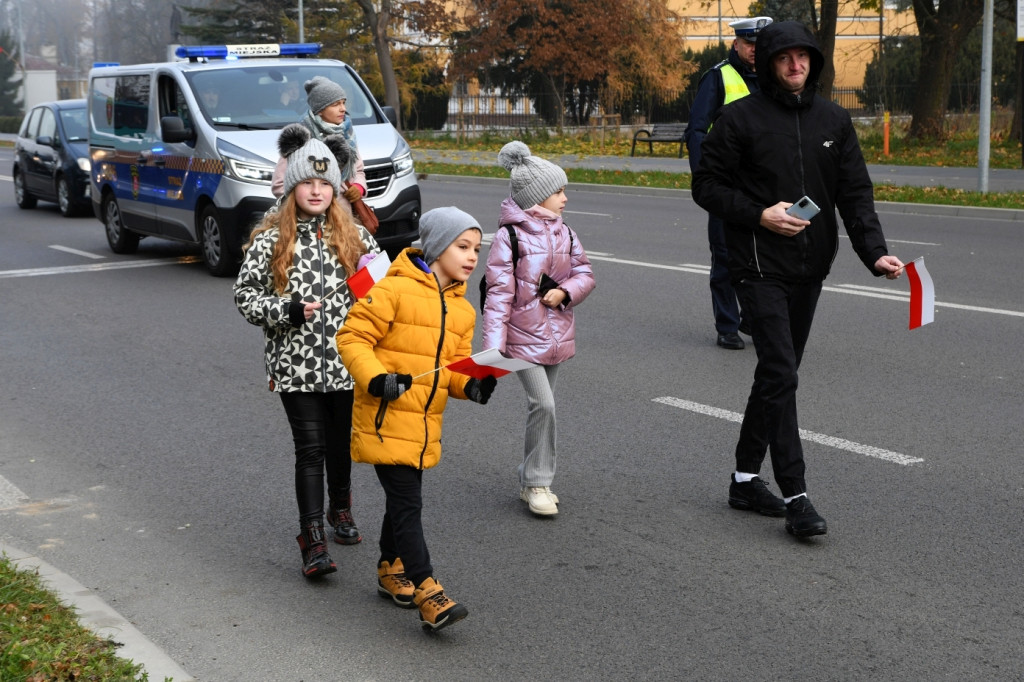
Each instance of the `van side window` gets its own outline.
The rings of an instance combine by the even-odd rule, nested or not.
[[[91,92],[93,124],[97,131],[125,137],[141,138],[145,136],[148,127],[150,92],[150,80],[148,75],[124,75],[93,79]]]
[[[183,92],[174,78],[165,75],[159,77],[158,83],[159,95],[159,107],[160,117],[171,116],[177,116],[181,118],[186,129],[194,129],[193,117]]]

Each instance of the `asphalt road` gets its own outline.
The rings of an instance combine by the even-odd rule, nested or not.
[[[0,506],[0,539],[44,558],[92,589],[200,680],[451,680],[1020,679],[1024,674],[1022,544],[1021,396],[1024,391],[1024,311],[1019,280],[1020,221],[883,211],[891,251],[905,260],[925,255],[939,301],[934,324],[908,332],[907,282],[875,279],[843,245],[822,298],[801,374],[799,405],[806,441],[810,495],[829,523],[829,535],[802,543],[785,534],[782,521],[734,511],[725,504],[731,456],[755,361],[753,349],[733,353],[715,347],[707,280],[705,216],[683,193],[570,189],[566,218],[592,256],[599,288],[579,310],[579,353],[559,377],[559,494],[562,512],[553,521],[532,518],[518,499],[515,469],[522,447],[525,396],[516,380],[503,378],[487,407],[457,401],[448,410],[442,463],[425,474],[426,530],[438,579],[471,611],[468,619],[434,636],[421,631],[414,615],[376,596],[374,567],[383,496],[369,466],[354,468],[355,511],[365,542],[331,550],[341,571],[316,584],[300,577],[290,435],[278,400],[264,389],[260,333],[234,310],[230,280],[209,277],[190,249],[146,239],[134,257],[111,254],[97,219],[65,219],[48,203],[26,212],[14,206],[8,150],[0,150],[0,464],[0,477],[31,500]],[[422,184],[426,208],[454,203],[494,228],[504,183],[426,181]]]

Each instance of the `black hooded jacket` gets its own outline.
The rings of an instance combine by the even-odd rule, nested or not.
[[[799,283],[825,279],[838,248],[837,209],[854,248],[863,263],[876,275],[873,264],[888,251],[874,206],[873,188],[850,116],[845,109],[815,94],[825,60],[811,32],[799,22],[776,22],[764,28],[758,36],[755,60],[761,91],[724,106],[703,144],[700,168],[693,176],[692,195],[701,208],[725,220],[730,272],[734,282],[755,276]],[[806,194],[822,209],[805,229],[791,238],[760,227],[761,211],[781,201],[795,202]],[[779,88],[770,59],[783,49],[804,46],[811,54],[811,64],[804,91],[798,96]]]

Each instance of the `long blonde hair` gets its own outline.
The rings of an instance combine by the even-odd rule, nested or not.
[[[247,243],[242,247],[244,253],[250,248],[258,234],[276,229],[278,233],[270,263],[274,289],[279,295],[287,294],[288,274],[293,265],[297,228],[297,210],[293,192],[289,193],[281,203],[278,210],[266,214],[251,234]],[[323,238],[344,269],[347,278],[354,273],[359,259],[367,250],[360,237],[359,229],[350,214],[341,207],[337,200],[332,199],[327,211],[323,229]]]

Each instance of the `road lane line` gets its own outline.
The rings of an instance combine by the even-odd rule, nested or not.
[[[49,248],[60,251],[93,259],[104,259],[105,256],[83,251],[60,245],[50,245]]]
[[[197,255],[172,258],[134,261],[124,261],[72,266],[55,267],[0,271],[0,278],[9,278],[26,277],[87,272],[160,266],[168,265],[187,264],[201,262]]]
[[[20,506],[28,500],[28,496],[2,476],[0,476],[0,509],[8,509]]]
[[[654,263],[647,261],[638,261],[588,254],[590,260],[607,262],[656,269],[670,270],[695,274],[708,274],[708,267],[692,265],[667,265]],[[886,293],[858,289],[856,285],[841,284],[834,286],[824,286],[823,291],[890,300],[906,303],[908,293],[896,290]],[[935,306],[947,308],[1003,315],[1014,317],[1024,317],[1024,311],[1017,311],[935,301]]]
[[[803,429],[799,429],[800,438],[804,440],[902,465],[910,465],[923,462],[922,458],[914,457],[891,451]],[[652,400],[659,403],[701,414],[731,421],[741,423],[743,418],[742,414],[673,397],[660,397]]]

